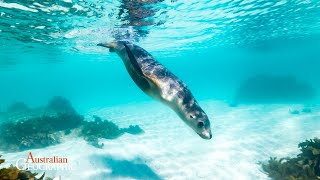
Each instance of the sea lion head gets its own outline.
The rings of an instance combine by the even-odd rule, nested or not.
[[[209,118],[208,117],[204,111],[198,106],[199,107],[191,108],[188,110],[184,110],[183,116],[181,118],[184,122],[196,132],[200,137],[204,139],[208,139],[208,140],[212,138],[212,136]]]
[[[201,138],[206,139],[210,139],[212,138],[212,134],[210,125],[210,121],[207,115],[200,106],[193,96],[191,92],[187,87],[188,86],[184,85],[184,88],[177,88],[178,93],[177,91],[176,98],[177,96],[177,101],[172,101],[175,103],[170,103],[168,104],[179,116],[182,120],[198,134]],[[174,84],[171,88],[175,88]]]

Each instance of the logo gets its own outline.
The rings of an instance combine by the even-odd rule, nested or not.
[[[20,170],[45,170],[43,171],[57,170],[68,171],[75,170],[74,168],[74,164],[70,162],[69,158],[56,156],[50,157],[36,157],[31,153],[33,152],[29,152],[27,158],[22,158],[17,160],[16,163],[16,167]]]

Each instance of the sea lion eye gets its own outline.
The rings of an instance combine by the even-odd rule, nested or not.
[[[190,118],[194,119],[194,116],[190,115]]]
[[[197,124],[198,128],[203,128],[204,127],[204,123],[202,122],[200,122]]]

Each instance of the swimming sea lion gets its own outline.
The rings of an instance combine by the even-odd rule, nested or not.
[[[210,126],[210,122],[206,114],[199,105],[186,85],[178,78],[152,57],[147,51],[140,47],[126,41],[119,41],[106,44],[101,43],[97,45],[109,48],[109,52],[116,52],[120,56],[124,63],[126,68],[134,82],[136,83],[141,90],[153,98],[167,105],[174,110],[185,123],[189,126],[201,137],[205,139],[211,139],[212,137]]]

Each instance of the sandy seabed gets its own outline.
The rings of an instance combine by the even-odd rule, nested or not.
[[[102,149],[95,148],[80,138],[72,137],[65,138],[62,144],[42,149],[37,149],[15,153],[2,154],[6,161],[6,165],[15,164],[16,159],[27,157],[29,152],[38,157],[49,157],[56,156],[68,158],[68,163],[72,163],[74,170],[47,170],[46,175],[52,177],[60,177],[64,180],[87,179],[183,179],[215,179],[219,180],[244,179],[268,179],[267,175],[261,169],[260,161],[267,161],[270,156],[277,157],[296,156],[299,152],[298,143],[315,137],[320,137],[320,105],[311,106],[312,113],[302,113],[295,115],[288,112],[295,109],[300,110],[305,106],[297,104],[252,105],[244,105],[236,107],[231,107],[225,102],[208,100],[199,102],[210,118],[214,138],[210,140],[203,140],[181,121],[175,113],[168,108],[157,102],[149,102],[110,107],[101,109],[92,109],[86,115],[86,119],[92,119],[92,115],[97,115],[114,122],[121,127],[127,127],[131,125],[138,125],[146,132],[141,135],[134,135],[126,134],[117,139],[111,140],[101,139],[100,142],[105,144]]]

